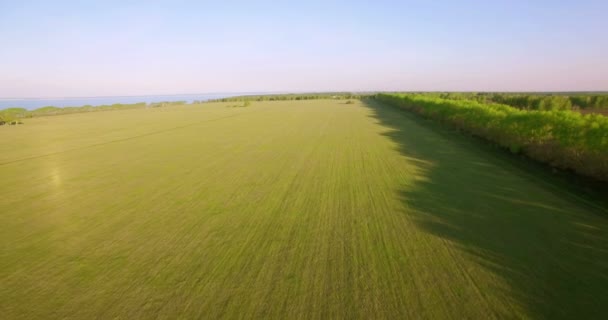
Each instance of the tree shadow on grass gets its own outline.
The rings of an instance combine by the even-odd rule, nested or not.
[[[421,229],[435,236],[449,240],[473,257],[474,261],[504,280],[510,287],[509,297],[522,306],[531,317],[553,319],[596,319],[608,317],[608,218],[606,203],[598,199],[581,197],[582,193],[578,185],[566,185],[563,179],[553,177],[551,171],[483,143],[413,114],[369,99],[363,103],[371,110],[373,118],[388,130],[385,135],[398,145],[399,151],[404,157],[422,160],[413,162],[425,173],[425,179],[414,186],[400,191],[401,201],[410,209],[409,213]],[[601,188],[607,185],[596,184],[594,188]]]

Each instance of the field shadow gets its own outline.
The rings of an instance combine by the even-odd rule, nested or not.
[[[558,319],[597,319],[608,317],[608,207],[601,197],[604,191],[599,190],[596,195],[585,195],[579,184],[568,185],[562,177],[554,177],[549,169],[530,163],[515,156],[410,113],[369,99],[363,105],[370,109],[372,117],[387,130],[383,134],[394,142],[403,157],[419,159],[413,162],[425,176],[423,180],[400,191],[398,195],[414,221],[424,231],[453,243],[483,268],[492,272],[509,286],[509,290],[500,294],[535,318]],[[603,188],[607,185],[595,184],[592,188]],[[502,317],[514,317],[507,314]]]

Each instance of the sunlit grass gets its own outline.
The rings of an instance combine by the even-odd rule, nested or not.
[[[0,129],[4,143],[0,144],[0,317],[4,319],[89,318],[279,318],[284,319],[371,318],[510,318],[583,315],[596,316],[606,312],[607,220],[578,201],[548,188],[517,168],[505,167],[501,159],[477,150],[474,145],[442,134],[398,110],[356,102],[320,100],[291,102],[255,102],[246,108],[225,108],[232,103],[218,103],[151,110],[131,110],[35,118],[23,126]]]

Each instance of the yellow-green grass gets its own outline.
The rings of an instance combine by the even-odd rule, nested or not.
[[[0,319],[135,319],[178,318],[383,319],[600,318],[608,316],[608,216],[603,208],[593,205],[495,152],[400,110],[373,103],[320,100],[314,101],[256,102],[247,108],[227,108],[228,102],[160,109],[130,110],[29,119],[25,125],[0,129]]]

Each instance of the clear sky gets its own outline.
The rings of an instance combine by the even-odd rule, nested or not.
[[[0,97],[50,97],[231,92],[381,90],[532,91],[608,90],[608,0],[551,1],[540,0],[480,1],[226,1],[49,1],[0,0]]]

